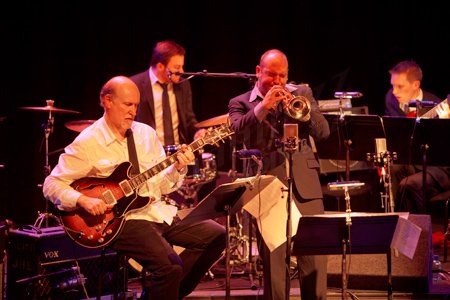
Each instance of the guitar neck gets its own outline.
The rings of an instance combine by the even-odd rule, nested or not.
[[[435,118],[437,115],[437,108],[445,103],[447,103],[448,99],[445,99],[445,100],[441,102],[437,105],[421,116],[419,117],[422,118]]]

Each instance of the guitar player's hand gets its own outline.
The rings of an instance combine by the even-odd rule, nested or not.
[[[178,153],[177,157],[178,161],[175,164],[175,168],[179,171],[180,171],[191,162],[195,159],[195,155],[190,151],[187,149],[187,145],[185,144],[184,143],[181,147],[181,151]]]
[[[448,103],[444,102],[443,102],[436,107],[436,111],[440,119],[446,119],[450,118],[450,109]]]
[[[109,205],[107,204],[102,200],[97,198],[93,198],[82,195],[78,198],[77,203],[77,205],[81,207],[87,211],[89,213],[95,216],[97,215],[101,215],[110,210],[113,208],[113,205]]]

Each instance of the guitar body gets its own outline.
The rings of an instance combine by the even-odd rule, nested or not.
[[[71,184],[71,187],[89,197],[102,199],[106,193],[113,195],[117,202],[112,210],[104,214],[97,216],[92,215],[82,208],[72,211],[60,211],[60,219],[67,234],[76,242],[83,246],[90,248],[99,248],[107,246],[112,243],[119,234],[124,224],[124,216],[129,212],[133,210],[142,208],[150,204],[151,202],[149,197],[141,197],[135,192],[131,195],[127,197],[118,183],[129,179],[128,174],[131,167],[131,163],[125,162],[118,166],[110,176],[106,178],[84,178],[77,180]]]

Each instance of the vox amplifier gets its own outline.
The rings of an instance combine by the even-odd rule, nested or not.
[[[82,299],[87,298],[82,285],[83,282],[89,297],[95,297],[97,293],[98,279],[102,266],[100,260],[102,249],[94,249],[83,247],[72,241],[61,227],[54,227],[38,229],[30,225],[29,229],[11,230],[8,235],[7,258],[7,278],[6,291],[7,299]],[[111,275],[114,268],[116,256],[114,251],[107,250],[103,269],[106,275],[103,284],[102,295],[112,294],[115,289],[111,281]]]

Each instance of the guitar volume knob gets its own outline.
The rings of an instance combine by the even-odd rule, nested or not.
[[[100,244],[104,243],[104,238],[99,238],[98,241],[99,245]]]
[[[110,229],[109,228],[106,232],[106,234],[110,235],[111,233],[112,235],[112,230]]]
[[[86,238],[90,241],[93,239],[93,235],[90,235]]]

